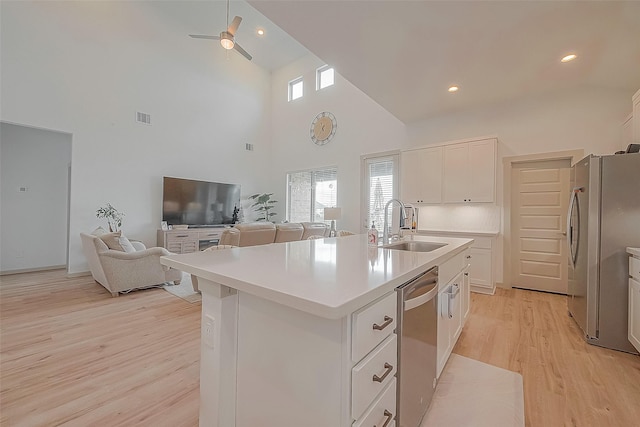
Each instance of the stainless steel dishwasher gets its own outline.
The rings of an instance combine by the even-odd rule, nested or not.
[[[438,319],[437,304],[438,282],[438,268],[434,267],[397,288],[398,296],[398,325],[396,330],[399,341],[398,347],[397,406],[397,413],[396,422],[399,427],[419,427],[432,399],[436,385],[437,353],[437,323]]]

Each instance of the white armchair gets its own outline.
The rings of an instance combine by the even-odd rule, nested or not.
[[[178,285],[182,278],[182,272],[178,270],[169,268],[160,264],[160,257],[171,254],[165,248],[157,247],[146,249],[142,242],[131,242],[136,252],[126,252],[110,249],[101,238],[92,234],[80,233],[84,253],[86,257],[94,280],[103,286],[115,297],[118,293],[162,284],[166,282],[173,282]]]

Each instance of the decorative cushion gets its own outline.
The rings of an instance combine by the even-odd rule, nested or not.
[[[103,228],[100,226],[90,233],[91,234],[98,237],[102,235],[107,234],[107,231]]]
[[[117,232],[107,233],[97,236],[106,243],[105,244],[110,248],[109,249],[121,251],[129,253],[137,251],[126,237],[121,234],[121,230]]]

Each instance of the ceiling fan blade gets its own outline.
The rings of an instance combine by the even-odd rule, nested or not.
[[[193,38],[204,39],[216,40],[220,40],[220,36],[199,35],[198,35],[188,35]]]
[[[236,50],[241,54],[247,59],[250,61],[252,60],[252,56],[247,52],[240,46],[236,43],[235,42],[234,49]]]
[[[242,20],[243,19],[239,16],[235,16],[233,20],[227,29],[227,32],[234,36]]]

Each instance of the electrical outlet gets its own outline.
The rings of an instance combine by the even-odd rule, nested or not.
[[[203,331],[203,338],[205,345],[213,349],[214,347],[214,335],[215,319],[209,315],[205,315],[205,321]]]

